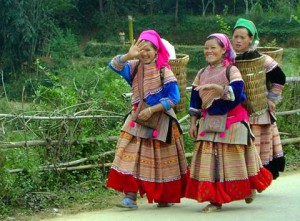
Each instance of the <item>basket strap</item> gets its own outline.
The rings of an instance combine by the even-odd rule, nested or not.
[[[232,64],[230,64],[230,65],[226,67],[226,77],[229,82],[230,82],[230,70],[232,66]]]

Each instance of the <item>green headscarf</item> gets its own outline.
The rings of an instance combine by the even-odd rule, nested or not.
[[[256,28],[253,22],[249,20],[241,18],[239,18],[236,23],[234,27],[234,29],[238,28],[239,27],[243,27],[245,28],[252,34],[253,38],[252,44],[256,43],[255,42],[255,41],[259,41],[258,33]]]

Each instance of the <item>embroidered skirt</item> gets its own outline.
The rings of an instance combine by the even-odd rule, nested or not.
[[[195,148],[191,165],[190,178],[186,193],[186,197],[202,202],[206,201],[220,204],[227,203],[232,201],[244,199],[251,194],[251,189],[264,190],[272,183],[272,175],[268,170],[263,167],[258,154],[253,144],[251,146],[243,145],[217,143],[209,141],[199,141],[195,144]]]
[[[265,124],[261,125],[257,124],[251,124],[251,128],[253,133],[255,136],[255,145],[265,168],[272,172],[273,175],[273,179],[275,179],[279,176],[279,172],[283,172],[285,167],[285,160],[283,150],[279,133],[278,128],[276,124]]]
[[[145,139],[133,136],[123,131],[120,135],[118,140],[115,157],[113,164],[110,170],[107,183],[107,187],[112,188],[118,191],[126,193],[129,192],[139,192],[142,197],[146,194],[149,203],[179,203],[181,198],[184,197],[185,190],[187,185],[188,175],[188,171],[186,159],[184,153],[184,146],[181,134],[177,124],[173,122],[171,130],[172,130],[172,136],[171,143],[166,143],[158,140],[150,139]]]

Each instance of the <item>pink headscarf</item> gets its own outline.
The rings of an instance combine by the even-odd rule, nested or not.
[[[170,65],[168,63],[169,57],[169,53],[163,43],[159,35],[156,31],[152,30],[146,30],[141,33],[139,37],[140,40],[146,40],[151,42],[157,49],[157,54],[156,65],[158,69],[161,69],[161,67],[166,67],[170,69]]]
[[[234,63],[236,55],[234,51],[230,41],[228,37],[224,34],[220,33],[216,33],[208,36],[207,38],[212,37],[214,37],[220,40],[223,44],[226,52],[224,56],[223,64],[226,68],[229,65]]]

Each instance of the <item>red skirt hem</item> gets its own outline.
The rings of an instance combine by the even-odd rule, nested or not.
[[[261,168],[257,175],[249,177],[249,179],[243,180],[231,181],[219,182],[199,181],[194,179],[190,179],[188,183],[188,187],[187,188],[185,197],[196,200],[199,202],[205,202],[205,201],[222,204],[231,202],[237,200],[245,199],[247,196],[251,195],[251,190],[254,189],[262,191],[266,189],[270,185],[272,181],[272,174],[264,168]]]
[[[138,179],[129,174],[124,174],[117,171],[111,168],[108,178],[107,185],[108,188],[116,189],[114,190],[125,193],[132,192],[139,192],[141,197],[142,197],[146,194],[149,203],[180,203],[180,199],[184,197],[188,178],[189,174],[188,173],[181,175],[181,179],[172,181],[164,182],[152,182]]]

